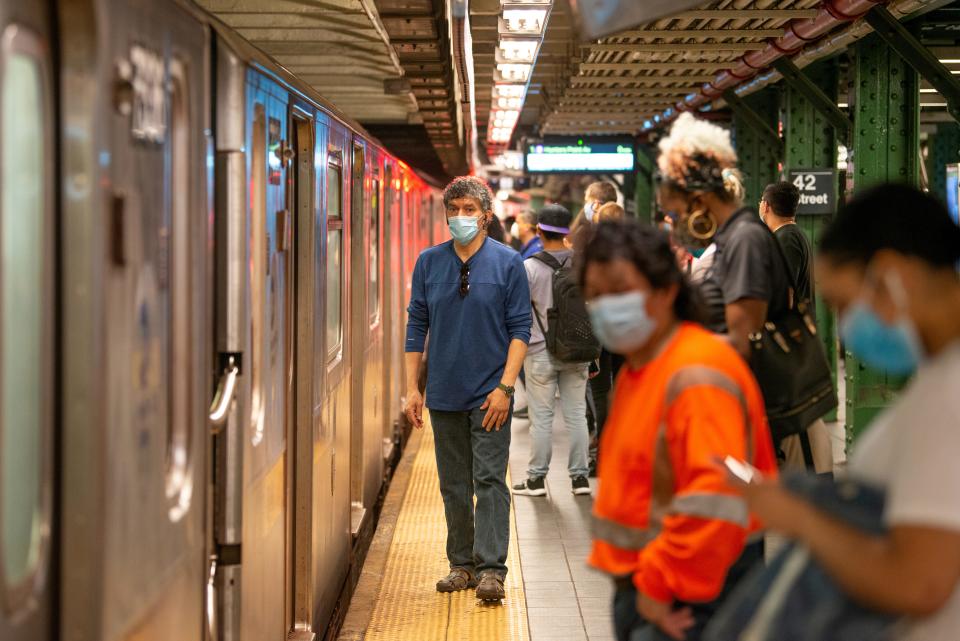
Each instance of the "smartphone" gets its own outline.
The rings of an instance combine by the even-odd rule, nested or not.
[[[759,471],[750,464],[728,455],[723,462],[724,466],[731,474],[745,483],[750,483],[759,475]]]

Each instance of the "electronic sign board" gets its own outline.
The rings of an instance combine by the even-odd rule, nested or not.
[[[525,152],[525,170],[529,173],[623,173],[634,171],[635,166],[635,145],[633,140],[628,138],[558,138],[539,141],[527,141]]]

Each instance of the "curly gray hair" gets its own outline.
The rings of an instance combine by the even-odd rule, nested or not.
[[[489,186],[481,179],[474,176],[461,176],[454,179],[448,184],[443,193],[443,203],[445,208],[449,207],[451,201],[457,199],[465,197],[472,197],[478,201],[483,212],[489,212],[493,210],[493,204],[494,196]]]

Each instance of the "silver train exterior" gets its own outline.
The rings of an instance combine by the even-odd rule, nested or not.
[[[174,0],[0,0],[0,623],[2,641],[262,641],[323,638],[352,571],[401,440],[402,346],[409,276],[419,250],[441,239],[443,214],[438,191],[295,78],[194,5]]]

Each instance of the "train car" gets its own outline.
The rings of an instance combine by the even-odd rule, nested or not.
[[[401,352],[410,274],[418,251],[432,243],[443,217],[438,191],[350,120],[268,58],[194,5],[176,0],[68,0],[30,3],[0,2],[0,203],[2,317],[0,387],[0,638],[16,641],[157,639],[274,640],[322,638],[358,558],[358,544],[370,530],[399,440],[404,379]]]

